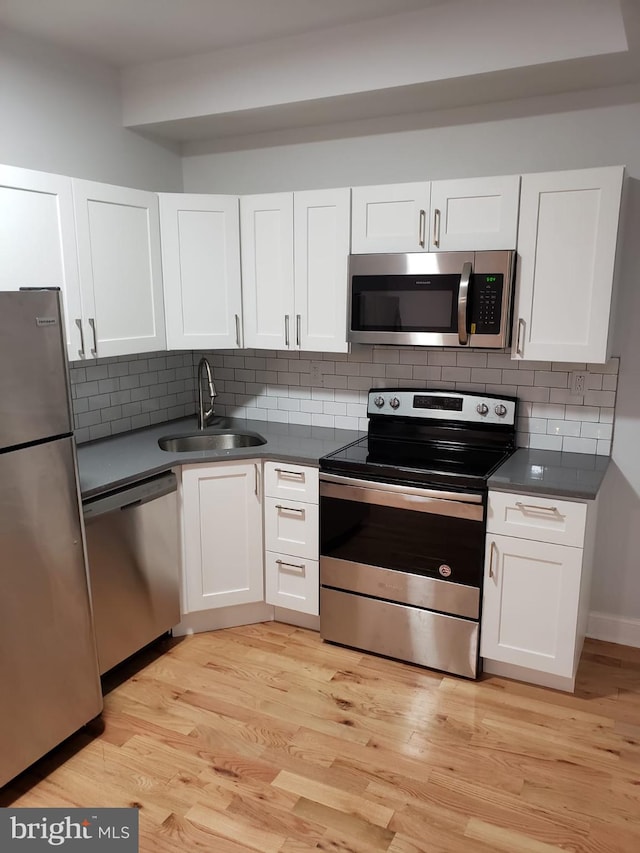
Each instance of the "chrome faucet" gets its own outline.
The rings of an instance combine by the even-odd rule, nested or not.
[[[213,381],[211,369],[210,365],[206,357],[202,357],[199,362],[197,373],[198,395],[198,430],[204,430],[214,413],[215,399],[217,395]],[[203,369],[206,373],[209,393],[210,397],[208,410],[205,411],[203,389]]]

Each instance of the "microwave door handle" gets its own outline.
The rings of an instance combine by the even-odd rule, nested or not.
[[[458,297],[458,334],[460,346],[468,344],[467,319],[468,293],[471,274],[472,274],[472,262],[464,262],[462,269]]]

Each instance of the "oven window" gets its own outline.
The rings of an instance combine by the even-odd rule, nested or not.
[[[381,331],[413,332],[425,331],[444,332],[456,329],[457,294],[460,277],[456,275],[439,275],[427,284],[420,277],[400,276],[388,277],[354,276],[352,280],[352,330],[357,331]]]
[[[322,496],[320,501],[321,509],[321,555],[426,576],[479,587],[481,583],[483,569],[485,522],[402,509],[375,505]],[[448,566],[451,570],[450,576],[440,571],[440,566]]]

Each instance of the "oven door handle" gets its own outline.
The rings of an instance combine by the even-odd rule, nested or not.
[[[320,479],[320,496],[335,499],[367,504],[408,510],[482,522],[485,518],[481,495],[458,494],[386,484],[372,483],[368,481],[349,480],[345,482],[335,482],[346,478],[334,478],[331,482],[326,478],[334,475],[322,475]]]
[[[460,345],[466,345],[468,342],[467,319],[468,294],[470,279],[473,271],[471,262],[464,262],[462,269],[458,295],[458,337]]]

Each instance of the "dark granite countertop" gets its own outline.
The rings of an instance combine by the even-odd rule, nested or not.
[[[319,458],[361,437],[365,434],[357,431],[230,418],[226,418],[221,426],[258,433],[267,440],[264,445],[228,450],[185,452],[169,452],[161,450],[158,445],[158,438],[197,432],[197,420],[193,417],[162,423],[146,428],[78,445],[78,462],[81,493],[85,499],[154,475],[181,465],[234,460],[264,458],[317,466]]]
[[[552,495],[573,499],[593,500],[597,495],[610,461],[609,457],[577,453],[520,448],[488,479],[490,490]]]

